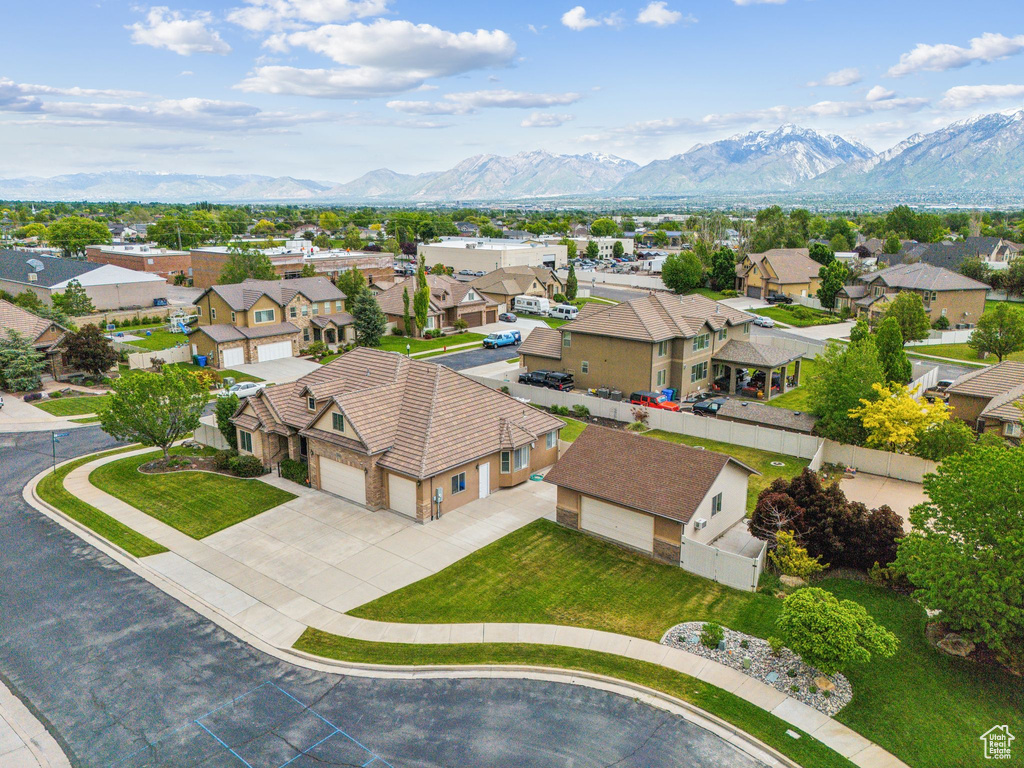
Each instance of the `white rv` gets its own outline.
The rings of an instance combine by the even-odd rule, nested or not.
[[[513,312],[523,312],[547,316],[551,307],[550,301],[544,297],[539,297],[523,295],[515,297],[513,304]]]

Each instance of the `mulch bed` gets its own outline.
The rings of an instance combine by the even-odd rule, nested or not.
[[[175,455],[166,460],[162,457],[158,459],[144,464],[139,467],[139,471],[145,474],[160,474],[185,471],[204,471],[234,477],[235,475],[229,471],[220,470],[215,467],[213,457],[205,456],[187,456]]]

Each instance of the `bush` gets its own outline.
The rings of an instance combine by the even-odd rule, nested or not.
[[[766,639],[774,656],[780,656],[784,646],[783,640],[775,636],[770,636]]]
[[[776,547],[770,552],[769,557],[771,564],[782,574],[802,578],[807,578],[821,571],[828,566],[820,563],[820,556],[813,558],[808,555],[807,551],[796,543],[794,535],[788,531],[779,531],[776,537]]]
[[[510,394],[510,390],[508,386],[504,386],[499,387],[499,391],[505,394]]]
[[[454,328],[459,331],[465,331],[469,326],[467,322],[462,318],[457,318],[453,324]]]
[[[945,315],[942,315],[933,323],[932,328],[936,330],[948,330],[950,327],[950,323],[948,319]]]
[[[576,404],[572,406],[572,412],[576,417],[581,419],[585,419],[590,417],[590,412],[588,407],[582,404]]]
[[[304,485],[308,485],[308,466],[306,463],[288,458],[283,458],[280,463],[280,468],[281,476],[293,482],[299,483]]]
[[[738,297],[740,293],[736,290],[732,289],[725,289],[720,291],[722,296],[728,298]]]
[[[555,415],[568,416],[570,412],[568,407],[563,406],[554,405],[550,407],[550,412]]]
[[[722,626],[716,623],[710,622],[704,624],[700,637],[701,644],[710,649],[717,649],[718,645],[724,638],[724,630]]]
[[[401,337],[406,335],[404,330],[396,326],[392,328],[392,335]]]
[[[52,399],[59,399],[63,396],[61,392],[57,391],[49,393],[49,398]]]
[[[258,477],[264,474],[264,467],[262,462],[258,457],[250,455],[240,455],[232,458],[229,463],[229,467],[238,477],[249,478]]]
[[[213,459],[214,468],[220,471],[226,471],[230,469],[232,460],[238,456],[237,451],[231,450],[222,450],[214,454]]]
[[[556,303],[563,304],[569,303],[568,298],[564,294],[560,293],[556,293],[553,298]]]
[[[637,432],[643,432],[647,430],[647,425],[643,422],[639,421],[635,421],[627,425],[626,429],[630,431]]]

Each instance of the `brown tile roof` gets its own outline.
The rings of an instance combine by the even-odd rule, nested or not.
[[[332,432],[312,429],[312,423],[334,403],[342,410],[368,454],[382,454],[380,466],[419,480],[508,447],[530,443],[565,425],[562,421],[442,366],[425,361],[412,360],[400,354],[359,347],[293,383],[272,386],[249,398],[255,406],[263,400],[281,427],[333,441],[347,439]],[[311,394],[317,401],[317,413],[309,412],[306,399]]]
[[[28,338],[33,343],[52,326],[66,333],[66,329],[50,320],[38,316],[7,301],[0,299],[0,327],[5,335],[8,329],[12,329],[21,335]]]
[[[430,290],[430,313],[433,314],[452,307],[478,304],[482,306],[496,306],[495,302],[478,293],[476,300],[464,301],[472,289],[469,283],[462,283],[447,275],[428,275],[427,280]],[[404,315],[404,303],[403,294],[406,287],[409,293],[411,313],[417,282],[415,276],[380,293],[377,298],[382,309],[387,315],[398,316]]]
[[[217,343],[249,339],[256,339],[274,336],[296,334],[299,328],[290,322],[283,322],[274,324],[246,327],[223,324],[213,325],[197,326],[189,331],[189,335],[199,332],[203,332]]]
[[[1018,405],[1024,404],[1024,382],[1022,384],[994,397],[982,411],[980,416],[1011,422],[1024,422],[1024,413]]]
[[[777,277],[773,280],[781,284],[806,283],[817,277],[822,265],[809,257],[809,250],[805,248],[800,248],[784,249],[773,249],[757,254],[747,254],[753,265],[760,265],[766,260]],[[743,276],[749,271],[740,264],[737,269],[737,274]]]
[[[995,365],[969,372],[958,378],[948,389],[949,393],[976,397],[991,398],[1004,393],[1024,383],[1024,362],[1011,361],[1007,360]]]
[[[625,507],[684,522],[689,521],[726,465],[731,462],[753,474],[758,472],[726,455],[618,430],[591,425],[585,429],[545,477],[545,481]]]
[[[235,310],[241,311],[248,310],[263,296],[267,296],[280,306],[285,306],[299,293],[310,301],[329,301],[342,300],[347,297],[328,279],[321,276],[306,278],[299,278],[284,280],[264,280],[246,279],[242,283],[212,286],[192,303],[196,304],[207,292],[214,292]]]
[[[888,287],[934,291],[975,290],[988,290],[989,286],[948,269],[922,262],[911,264],[899,264],[862,276],[861,281],[870,284],[879,280]]]
[[[817,419],[811,414],[772,406],[764,403],[728,398],[718,412],[718,417],[730,420],[744,421],[769,427],[810,434],[815,426]]]
[[[527,291],[535,278],[544,287],[552,283],[561,286],[561,281],[549,268],[543,267],[519,266],[510,266],[494,270],[485,275],[472,280],[468,284],[480,291],[510,296],[517,296]]]
[[[535,327],[518,348],[519,355],[531,355],[555,359],[561,359],[562,338],[558,330],[547,327]]]
[[[731,339],[720,349],[712,355],[712,361],[751,367],[778,367],[801,357],[801,353],[795,353],[779,347]]]
[[[334,313],[326,315],[319,315],[311,318],[311,323],[316,326],[322,328],[331,323],[338,327],[342,327],[354,323],[354,318],[350,313],[344,312],[339,313]]]
[[[697,294],[682,296],[662,292],[652,294],[626,302],[607,306],[589,303],[585,306],[596,308],[579,314],[576,319],[561,329],[575,333],[584,333],[653,342],[679,337],[690,338],[704,332],[705,323],[715,330],[752,321],[752,315]]]

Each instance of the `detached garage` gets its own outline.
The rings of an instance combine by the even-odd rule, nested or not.
[[[589,496],[581,496],[579,528],[604,538],[623,543],[633,548],[649,553],[653,553],[654,528],[654,517],[650,515],[606,502]]]

